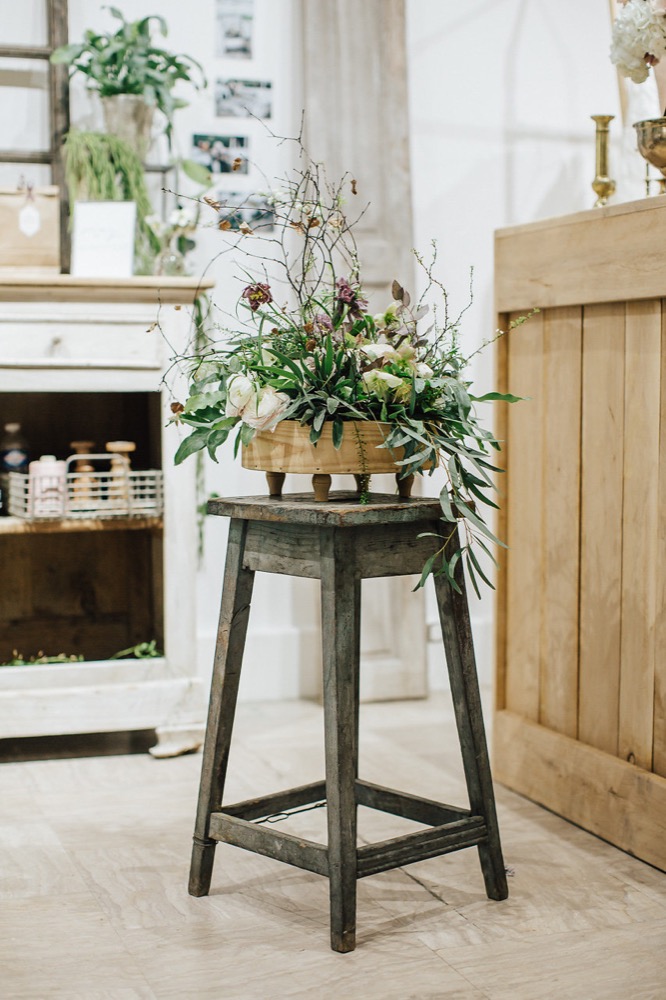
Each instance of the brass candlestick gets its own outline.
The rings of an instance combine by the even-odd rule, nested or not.
[[[616,186],[615,181],[608,176],[609,123],[614,119],[615,115],[592,115],[592,119],[596,125],[596,175],[592,184],[592,188],[597,196],[595,207],[599,207],[605,205],[614,192]]]

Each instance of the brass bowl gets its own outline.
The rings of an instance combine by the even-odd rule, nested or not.
[[[636,130],[638,150],[645,160],[660,170],[666,178],[666,117],[639,121],[633,125]]]

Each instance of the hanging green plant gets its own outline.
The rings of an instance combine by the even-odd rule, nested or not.
[[[73,130],[66,135],[64,143],[65,175],[71,202],[79,200],[104,201],[135,201],[137,210],[136,255],[146,265],[159,252],[160,242],[146,220],[153,212],[146,185],[143,167],[136,153],[122,140],[116,136],[97,132]]]

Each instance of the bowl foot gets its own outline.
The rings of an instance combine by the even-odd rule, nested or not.
[[[399,474],[396,474],[396,481],[400,498],[406,499],[410,499],[415,476],[413,474],[403,478],[400,478]]]
[[[312,483],[316,502],[327,502],[328,500],[332,479],[331,475],[325,474],[314,474],[312,477]]]
[[[269,494],[272,497],[282,497],[282,489],[285,479],[285,473],[273,472],[265,472],[266,478],[268,484]]]

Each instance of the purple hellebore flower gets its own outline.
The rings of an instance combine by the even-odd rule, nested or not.
[[[265,283],[255,283],[246,287],[240,296],[247,301],[251,310],[255,312],[259,309],[261,305],[270,304],[273,300],[269,285]]]

